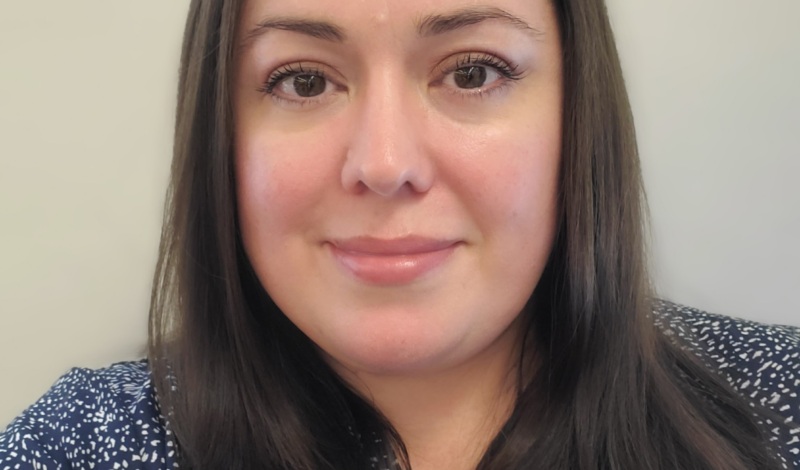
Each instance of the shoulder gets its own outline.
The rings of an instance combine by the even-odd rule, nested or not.
[[[734,350],[743,353],[748,357],[739,355],[741,360],[756,359],[771,351],[778,353],[785,351],[797,352],[800,347],[800,327],[785,325],[770,325],[748,320],[740,319],[712,313],[658,299],[653,308],[657,323],[671,334],[676,334],[696,347],[712,355],[720,357]],[[790,360],[798,358],[789,356],[782,361],[798,362]],[[749,351],[754,354],[756,358],[750,358]],[[783,358],[786,354],[777,354]]]
[[[118,363],[102,370],[74,369],[59,379],[45,395],[10,424],[0,436],[0,470],[8,468],[132,468],[162,468],[171,466],[174,455],[172,443],[159,408],[147,363],[141,361]]]
[[[696,355],[710,368],[719,372],[744,399],[772,411],[774,420],[767,419],[766,424],[778,442],[785,446],[796,466],[800,468],[800,368],[800,327],[784,325],[771,325],[705,312],[692,308],[664,301],[657,301],[654,308],[655,322],[667,336],[676,336],[679,343]]]
[[[654,311],[656,322],[667,335],[675,335],[691,350],[713,365],[715,369],[736,375],[738,380],[748,377],[765,379],[781,377],[792,382],[792,388],[797,385],[796,380],[800,380],[800,327],[784,325],[770,325],[706,312],[696,309],[664,301],[657,301]],[[768,380],[765,386],[772,384],[781,388],[774,380]],[[737,381],[747,389],[746,380]]]

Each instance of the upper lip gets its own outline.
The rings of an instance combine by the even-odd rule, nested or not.
[[[349,238],[330,240],[331,244],[340,250],[356,254],[384,256],[391,256],[412,255],[437,251],[445,249],[457,243],[457,240],[412,235],[397,238],[385,239],[366,236],[361,236]]]

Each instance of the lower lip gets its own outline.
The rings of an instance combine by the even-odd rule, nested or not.
[[[398,285],[410,283],[424,276],[442,265],[453,252],[456,246],[455,244],[439,250],[418,253],[390,255],[344,251],[330,244],[332,253],[341,266],[357,278],[367,283],[381,285]]]

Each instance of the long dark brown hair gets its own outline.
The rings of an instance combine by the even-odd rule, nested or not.
[[[528,352],[542,358],[542,366],[520,391],[512,414],[481,460],[479,469],[703,469],[732,470],[779,468],[752,409],[718,377],[654,326],[643,236],[644,204],[633,122],[611,29],[603,0],[554,0],[562,39],[564,72],[563,139],[558,232],[549,263],[523,315],[529,319]],[[186,26],[181,60],[173,164],[151,306],[149,358],[161,406],[177,441],[183,467],[200,469],[367,469],[375,456],[408,465],[401,439],[375,408],[345,385],[320,358],[312,344],[271,301],[254,274],[243,249],[236,216],[231,91],[237,27],[242,0],[192,0]]]

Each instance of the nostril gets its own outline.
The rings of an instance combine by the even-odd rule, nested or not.
[[[390,197],[399,193],[423,193],[428,191],[434,182],[434,167],[431,160],[431,156],[417,148],[408,147],[401,152],[379,154],[362,152],[352,149],[348,154],[342,169],[341,182],[346,191],[358,193],[368,190],[384,197]]]
[[[386,175],[369,178],[363,178],[362,183],[372,191],[382,196],[389,197],[399,192],[407,186],[411,187],[405,172],[400,173],[402,174]]]
[[[410,179],[413,177],[409,168],[403,168],[384,162],[381,165],[374,162],[366,162],[359,164],[354,160],[345,165],[351,167],[343,171],[342,180],[344,188],[360,192],[366,190],[370,191],[382,196],[387,197],[391,196],[399,191],[405,186],[410,184]]]
[[[341,172],[341,182],[346,191],[353,193],[372,192],[383,197],[389,197],[402,193],[420,193],[428,191],[433,180],[433,168],[431,157],[422,143],[425,131],[406,119],[390,118],[398,115],[400,107],[392,105],[388,111],[386,107],[378,109],[371,108],[372,112],[366,112],[359,121],[361,125],[354,129]]]

